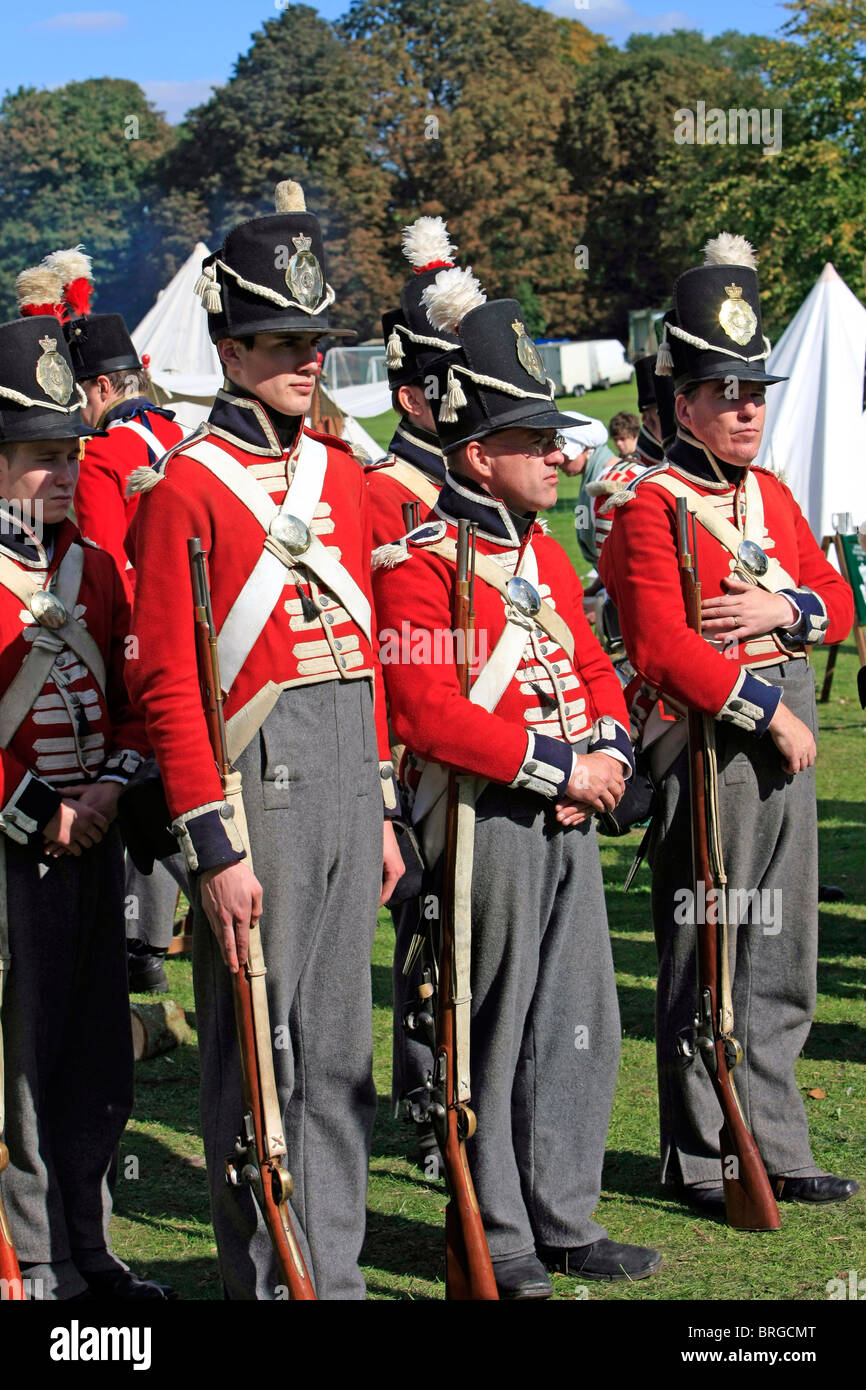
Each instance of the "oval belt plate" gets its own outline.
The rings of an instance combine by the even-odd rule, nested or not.
[[[280,512],[272,521],[270,525],[270,534],[279,542],[293,555],[301,555],[309,549],[312,542],[310,530],[299,518]]]
[[[67,621],[69,616],[68,611],[63,603],[55,594],[42,590],[36,590],[30,598],[29,609],[32,615],[40,625],[55,630],[61,628]]]
[[[540,611],[541,605],[540,595],[533,585],[523,577],[515,576],[508,580],[505,587],[509,602],[524,616],[533,617]]]
[[[737,553],[740,563],[747,572],[756,577],[761,577],[766,574],[769,568],[769,558],[762,548],[752,541],[744,540],[739,544]]]

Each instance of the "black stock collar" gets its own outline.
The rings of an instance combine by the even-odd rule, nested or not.
[[[269,457],[280,458],[296,445],[304,423],[302,416],[288,416],[267,407],[255,397],[245,395],[228,382],[217,394],[207,421],[207,429],[248,452]]]
[[[675,440],[667,452],[668,463],[680,473],[697,481],[707,488],[718,491],[724,491],[744,481],[748,468],[721,461],[704,445],[691,435],[680,424]]]
[[[649,466],[659,465],[664,459],[664,448],[642,424],[637,441],[636,454]]]
[[[441,487],[445,480],[446,474],[445,460],[439,445],[438,436],[415,425],[411,425],[403,418],[398,426],[389,446],[389,452],[417,468],[432,481]]]
[[[465,519],[477,525],[479,537],[507,547],[519,547],[535,522],[536,514],[523,515],[515,514],[500,500],[493,497],[473,481],[446,470],[444,483],[434,510],[447,521],[454,522]]]

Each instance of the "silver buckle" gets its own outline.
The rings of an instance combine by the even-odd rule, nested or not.
[[[750,575],[759,578],[764,576],[768,571],[770,562],[769,558],[763,549],[754,542],[749,540],[744,540],[739,544],[737,552],[739,562]]]
[[[312,543],[311,532],[304,522],[294,516],[284,513],[278,513],[270,524],[270,534],[277,541],[293,556],[299,556],[305,553],[310,547]]]
[[[529,581],[519,576],[515,576],[508,580],[505,587],[507,596],[511,605],[525,617],[535,617],[541,609],[541,601],[539,593]]]
[[[54,594],[45,590],[39,589],[32,594],[28,604],[29,610],[39,625],[54,630],[61,628],[68,621],[69,613],[63,602]]]

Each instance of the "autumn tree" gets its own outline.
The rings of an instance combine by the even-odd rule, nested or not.
[[[149,177],[155,161],[173,142],[175,135],[134,82],[105,78],[72,83],[53,89],[20,88],[6,95],[0,104],[0,311],[7,318],[17,313],[13,281],[20,270],[35,263],[53,249],[82,243],[93,257],[96,282],[95,306],[101,311],[123,311],[133,324],[150,305],[161,275],[161,265],[146,253],[141,236],[152,186]]]

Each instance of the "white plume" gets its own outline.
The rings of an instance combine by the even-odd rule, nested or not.
[[[302,186],[294,180],[284,180],[276,185],[274,195],[275,211],[279,213],[306,211],[305,197]]]
[[[424,216],[419,218],[412,224],[403,228],[402,247],[404,255],[413,266],[419,270],[437,261],[452,261],[456,250],[448,237],[447,226],[442,218]]]
[[[747,239],[739,235],[724,232],[707,242],[704,248],[704,265],[729,265],[744,266],[756,271],[758,262],[754,248]]]
[[[19,309],[29,305],[58,304],[62,298],[62,284],[56,272],[41,265],[21,271],[16,277],[15,286]]]
[[[82,278],[92,282],[92,258],[83,252],[83,245],[76,247],[52,252],[44,257],[42,265],[59,276],[63,287],[68,286],[72,281]]]
[[[458,326],[468,312],[486,302],[487,297],[476,277],[472,275],[470,266],[465,269],[454,267],[438,272],[434,282],[423,291],[422,298],[430,322],[437,331],[456,333]]]

